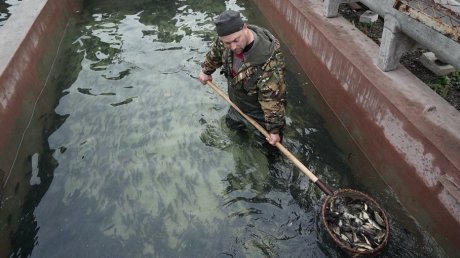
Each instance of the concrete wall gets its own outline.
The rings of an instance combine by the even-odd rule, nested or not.
[[[79,7],[80,0],[28,0],[18,6],[14,13],[0,29],[0,151],[0,195],[2,214],[0,221],[7,222],[0,231],[0,257],[8,257],[11,248],[10,234],[16,230],[25,197],[28,193],[30,188],[29,178],[32,168],[31,155],[39,152],[43,145],[44,132],[47,128],[43,118],[46,114],[52,112],[54,103],[52,95],[46,91],[46,82],[49,75],[69,18]]]
[[[21,139],[37,103],[38,97],[45,86],[45,82],[50,71],[53,60],[57,53],[60,41],[63,35],[68,17],[77,10],[79,1],[37,0],[31,0],[19,5],[14,15],[10,17],[0,31],[0,82],[0,153],[2,153],[0,160],[0,179],[5,183]]]
[[[253,0],[288,46],[314,84],[317,90],[340,124],[351,135],[353,144],[365,157],[348,160],[354,170],[365,175],[363,168],[375,169],[397,195],[399,199],[417,220],[452,254],[457,250],[456,244],[460,242],[460,198],[458,190],[460,183],[460,114],[456,110],[403,67],[391,72],[382,72],[377,66],[378,46],[341,17],[329,19],[322,15],[323,6],[321,0]],[[2,194],[10,196],[26,194],[27,188],[20,184],[26,175],[15,174],[14,160],[18,159],[28,159],[30,151],[19,151],[24,134],[32,134],[31,140],[41,141],[40,127],[34,132],[27,132],[31,121],[37,121],[33,113],[50,108],[38,102],[62,37],[68,17],[78,8],[80,0],[29,0],[16,11],[21,17],[11,17],[0,31],[0,122],[0,178],[2,182]],[[354,152],[336,133],[330,130],[344,150]],[[2,209],[14,211],[19,210],[11,201],[3,204]],[[0,241],[2,250],[8,250],[6,241]],[[28,171],[28,168],[17,168],[18,171]]]
[[[319,0],[253,0],[297,59],[321,96],[345,130],[350,133],[354,146],[365,155],[363,159],[349,160],[353,170],[364,175],[363,167],[375,169],[386,183],[392,188],[399,200],[411,214],[443,247],[447,252],[454,254],[460,241],[460,191],[460,113],[402,66],[392,72],[383,72],[377,67],[379,47],[342,17],[330,18],[323,17],[323,2]],[[353,147],[347,145],[331,128],[332,134],[346,153],[354,154]],[[372,166],[365,165],[368,161]]]

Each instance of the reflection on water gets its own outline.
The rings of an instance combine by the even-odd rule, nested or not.
[[[222,120],[229,106],[209,89],[193,79],[213,34],[212,18],[227,7],[243,10],[250,17],[246,2],[189,0],[177,1],[106,1],[90,2],[81,15],[70,27],[52,86],[61,94],[56,103],[55,116],[62,118],[53,122],[53,130],[49,132],[44,153],[34,157],[33,170],[48,174],[48,181],[34,177],[35,183],[20,221],[20,229],[14,234],[12,257],[274,257],[343,257],[343,253],[325,239],[318,214],[323,194],[283,156],[270,159],[255,145],[251,134],[230,131]],[[305,101],[301,87],[307,80],[296,72],[295,64],[289,61],[288,126],[284,143],[305,164],[332,187],[359,186],[350,171],[341,161],[341,155],[322,126],[322,120]],[[382,257],[394,257],[402,253],[404,257],[421,257],[420,250],[434,252],[428,241],[403,230],[396,217],[393,226],[398,242],[391,242]],[[219,85],[225,84],[217,74],[213,80]],[[393,198],[388,190],[385,197]]]

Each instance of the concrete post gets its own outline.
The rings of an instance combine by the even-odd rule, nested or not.
[[[395,0],[381,0],[377,1],[373,0],[360,0],[361,3],[365,5],[370,9],[377,13],[382,17],[387,15],[391,15],[398,19],[400,23],[400,30],[411,38],[419,43],[432,52],[436,54],[436,56],[445,62],[450,64],[457,69],[460,69],[460,44],[415,19],[409,17],[393,7]],[[455,0],[448,0],[451,1]]]
[[[328,18],[336,17],[338,14],[339,5],[342,3],[342,0],[324,0],[323,9],[323,15]]]
[[[324,0],[323,7],[323,15],[328,18],[330,18],[338,16],[339,5],[342,3],[350,3],[359,2],[359,0]]]
[[[384,18],[384,27],[380,47],[377,66],[383,71],[385,72],[397,69],[401,56],[406,52],[411,49],[415,46],[416,42],[401,31],[399,22],[394,16],[390,15],[386,15]]]

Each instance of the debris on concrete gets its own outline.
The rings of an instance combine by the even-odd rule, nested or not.
[[[359,22],[364,23],[373,23],[377,21],[378,19],[378,14],[370,10],[366,10],[363,14],[360,15]]]

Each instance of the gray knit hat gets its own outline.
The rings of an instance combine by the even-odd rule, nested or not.
[[[234,33],[242,29],[244,24],[239,12],[237,11],[230,10],[226,10],[216,17],[214,21],[216,28],[217,34],[220,36],[226,36]]]

